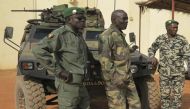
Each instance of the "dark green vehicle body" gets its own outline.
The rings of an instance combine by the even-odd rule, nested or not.
[[[67,8],[67,5],[60,5],[60,6],[52,8],[54,14],[50,13],[48,14],[46,10],[42,10],[41,19],[35,19],[29,20],[27,25],[24,30],[24,34],[22,39],[20,45],[15,44],[15,43],[9,39],[12,38],[13,32],[13,27],[8,27],[5,29],[4,42],[10,46],[18,51],[17,79],[16,88],[16,109],[45,109],[47,105],[52,103],[56,99],[56,95],[57,91],[54,85],[54,75],[52,72],[48,72],[35,58],[31,52],[31,48],[35,46],[42,38],[48,35],[51,31],[64,25],[64,19],[59,13],[61,9]],[[101,68],[100,64],[98,60],[98,36],[104,29],[104,20],[100,10],[93,8],[85,8],[87,20],[86,27],[84,30],[83,35],[89,48],[96,60],[95,67],[89,64],[88,65],[88,72],[85,76],[86,78],[84,82],[89,91],[91,98],[91,109],[108,109],[107,105],[107,101],[104,88],[104,82],[101,77]],[[152,66],[150,62],[148,61],[148,57],[136,51],[131,54],[132,60],[132,66],[131,70],[133,71],[133,75],[138,91],[138,93],[141,99],[143,109],[155,109],[159,108],[160,101],[159,90],[155,81],[152,75],[155,73],[156,67]],[[45,99],[49,95],[53,95],[53,98]],[[38,10],[30,10],[29,11],[35,12]],[[55,19],[50,16],[56,16],[56,19]],[[17,50],[15,46],[20,46]],[[47,15],[51,17],[49,19]]]

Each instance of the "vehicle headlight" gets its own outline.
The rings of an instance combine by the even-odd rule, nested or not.
[[[27,70],[33,70],[34,69],[34,65],[33,62],[22,62],[21,65],[22,69]]]
[[[136,73],[138,71],[138,67],[135,65],[131,65],[130,70],[132,73]]]

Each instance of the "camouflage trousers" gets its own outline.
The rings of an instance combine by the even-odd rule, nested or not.
[[[129,80],[127,80],[129,81],[124,83],[126,83],[126,87],[124,88],[115,88],[111,90],[110,89],[114,87],[109,85],[111,84],[108,82],[106,82],[106,92],[108,100],[108,103],[109,109],[141,109],[141,105],[139,97],[137,92],[136,87],[134,83],[133,79]],[[129,107],[125,105],[128,103]]]
[[[90,98],[87,90],[85,86],[77,84],[68,84],[63,81],[59,79],[56,84],[59,84],[57,85],[56,85],[58,90],[58,99],[59,109],[90,109]]]
[[[184,85],[185,77],[183,75],[173,76],[164,76],[160,75],[160,85],[161,101],[161,109],[180,109],[182,104],[182,94]]]

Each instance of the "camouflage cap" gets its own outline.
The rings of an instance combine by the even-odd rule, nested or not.
[[[173,20],[168,20],[165,22],[165,26],[166,26],[170,25],[174,23],[178,25],[179,23],[177,21]]]
[[[68,17],[75,14],[83,14],[85,12],[83,8],[75,7],[72,7],[64,9],[63,13],[64,15],[64,17]]]

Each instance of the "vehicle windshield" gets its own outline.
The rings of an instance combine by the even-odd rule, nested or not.
[[[40,41],[42,39],[54,30],[55,29],[49,29],[45,28],[47,29],[39,28],[37,29],[36,30],[36,31],[31,40],[31,41],[36,42]],[[99,34],[103,32],[101,31],[88,31],[87,30],[85,39],[88,41],[93,41],[97,40]]]
[[[98,36],[98,35],[102,33],[102,31],[88,31],[86,32],[86,36],[85,40],[89,41],[93,41],[97,40]]]
[[[38,28],[37,30],[36,28],[36,31],[31,40],[35,42],[37,42],[44,38],[46,36],[54,30],[55,29],[49,29],[45,28],[47,29]]]

